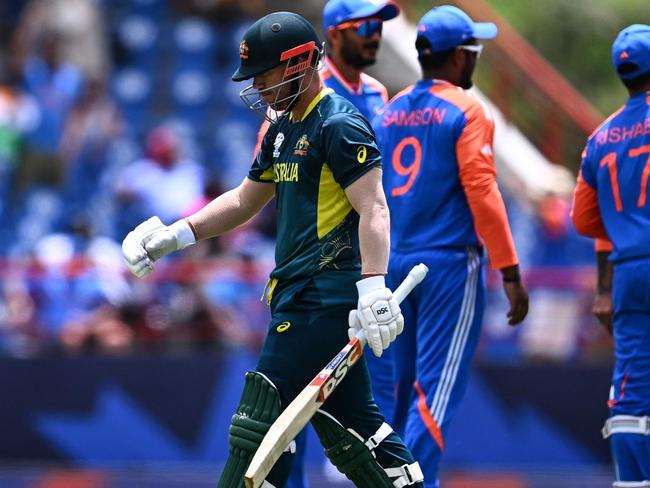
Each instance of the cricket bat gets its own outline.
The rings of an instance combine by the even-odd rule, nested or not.
[[[273,423],[256,452],[245,474],[245,488],[259,488],[275,464],[291,441],[295,438],[345,377],[350,368],[357,362],[362,355],[366,340],[365,334],[362,329],[355,337],[348,342],[345,346],[298,395]],[[415,286],[423,280],[429,269],[422,263],[413,267],[406,278],[392,294],[398,302],[402,302]]]

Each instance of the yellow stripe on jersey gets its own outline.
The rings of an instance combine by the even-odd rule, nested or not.
[[[278,278],[269,278],[264,288],[262,296],[260,299],[261,302],[265,301],[269,306],[273,297],[273,293],[278,282]]]
[[[274,180],[274,170],[273,166],[271,166],[263,172],[261,176],[260,175],[260,180],[264,182],[273,182]]]
[[[323,163],[320,176],[318,197],[317,216],[317,230],[318,238],[321,239],[342,222],[352,209],[352,207],[343,189],[335,180],[332,172],[327,163]]]
[[[303,114],[300,121],[304,121],[317,104],[326,96],[335,91],[330,88],[323,88],[309,104],[307,108]],[[289,115],[289,119],[293,121],[293,111]]]

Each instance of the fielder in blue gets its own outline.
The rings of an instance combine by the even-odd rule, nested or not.
[[[388,101],[388,90],[378,81],[361,70],[374,64],[381,39],[383,22],[395,18],[399,13],[399,6],[389,1],[353,0],[329,0],[323,9],[323,26],[328,48],[320,74],[324,85],[353,103],[367,120],[372,121],[374,117],[382,111]],[[380,359],[372,355],[366,355],[366,361],[370,370],[374,397],[388,424],[392,423],[395,406],[395,397],[393,380],[392,349],[388,348]]]
[[[464,91],[472,86],[471,76],[482,48],[476,40],[496,37],[497,27],[490,23],[475,23],[460,9],[449,5],[431,9],[419,22],[416,44],[424,78],[396,96],[373,124],[384,160],[383,184],[391,214],[391,250],[388,279],[396,284],[407,275],[409,267],[421,261],[431,269],[423,284],[402,303],[402,310],[408,325],[393,346],[397,389],[397,411],[393,425],[422,464],[426,487],[437,487],[438,464],[445,447],[448,426],[465,390],[472,357],[480,336],[485,296],[482,263],[483,246],[488,248],[491,265],[502,272],[505,292],[511,307],[508,315],[511,326],[521,322],[528,312],[528,295],[520,280],[517,258],[502,198],[498,188],[492,150],[494,125],[490,112],[482,102]]]
[[[613,305],[613,331],[615,346],[615,364],[609,402],[610,416],[603,429],[603,436],[611,439],[616,478],[613,487],[650,488],[650,215],[648,201],[648,178],[650,174],[650,38],[650,25],[635,24],[621,31],[613,43],[612,54],[614,68],[630,95],[625,105],[603,122],[590,137],[585,148],[575,191],[572,218],[577,230],[585,235],[611,241],[613,248],[609,260],[613,267],[612,297]]]

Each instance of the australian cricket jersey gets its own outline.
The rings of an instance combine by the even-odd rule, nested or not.
[[[291,120],[291,114],[285,114],[268,129],[248,176],[253,181],[274,183],[277,211],[276,266],[270,277],[281,282],[294,281],[313,276],[328,270],[345,270],[358,272],[360,265],[358,234],[358,217],[343,190],[372,168],[381,164],[381,159],[372,128],[351,102],[337,95],[330,89],[323,89],[308,107],[300,121]]]

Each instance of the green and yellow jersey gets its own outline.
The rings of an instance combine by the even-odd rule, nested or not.
[[[381,156],[377,147],[373,130],[354,105],[329,89],[323,89],[308,107],[300,121],[291,120],[291,114],[285,114],[268,129],[248,176],[253,181],[274,183],[277,212],[277,238],[275,254],[276,266],[271,274],[272,286],[299,282],[309,278],[325,278],[329,271],[347,271],[352,280],[352,293],[356,293],[354,282],[360,274],[360,258],[358,234],[359,217],[347,198],[343,190],[372,168],[381,165]],[[329,279],[313,280],[325,284]]]

